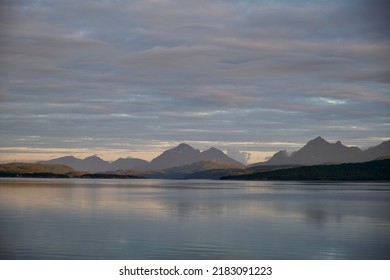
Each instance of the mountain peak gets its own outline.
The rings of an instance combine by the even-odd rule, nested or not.
[[[167,151],[178,153],[191,153],[195,152],[199,153],[199,150],[197,150],[191,146],[185,143],[182,143],[177,146]]]
[[[193,163],[195,161],[201,161],[200,155],[200,151],[185,143],[182,143],[177,146],[171,149],[165,151],[160,155],[153,159],[145,168],[151,170],[164,169]]]
[[[180,144],[173,149],[194,149],[193,147],[185,143],[182,143]]]
[[[238,165],[242,165],[237,161],[230,158],[222,151],[218,149],[213,147],[207,150],[202,152],[185,143],[182,143],[177,146],[171,149],[165,151],[160,155],[153,159],[144,169],[151,170],[166,169],[168,168],[192,164],[201,161],[213,161],[226,162]]]
[[[323,138],[320,136],[316,137],[316,138],[309,141],[308,144],[329,144],[329,142],[328,142]]]
[[[214,147],[212,147],[207,150],[203,152],[213,152],[224,153],[222,151]]]
[[[358,162],[363,160],[363,152],[359,148],[355,147],[350,147],[344,146],[339,140],[335,143],[330,143],[321,137],[320,136],[316,138],[311,140],[302,148],[297,151],[293,152],[289,157],[280,152],[275,154],[268,162],[268,163],[304,165],[309,165],[322,164],[332,162]]]
[[[88,157],[87,157],[83,160],[96,160],[103,161],[101,158],[95,155],[93,155]]]
[[[95,158],[100,158],[98,156],[94,155],[90,156],[89,156],[84,159]]]
[[[225,157],[227,156],[220,150],[214,147],[212,147],[206,150],[201,153],[205,160],[215,160],[216,158]]]
[[[79,158],[72,156],[74,155],[68,155],[70,156],[65,156],[58,158],[53,159],[55,160],[60,159],[75,160],[81,160]]]
[[[212,147],[207,150],[202,152],[201,154],[203,162],[204,161],[210,161],[227,162],[232,164],[241,165],[243,165],[241,163],[229,157],[222,151],[214,147]]]

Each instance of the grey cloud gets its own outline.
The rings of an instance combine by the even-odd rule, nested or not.
[[[8,1],[1,4],[8,16],[1,19],[0,55],[1,73],[0,126],[3,146],[11,146],[14,138],[28,139],[29,134],[42,136],[40,142],[48,145],[66,139],[66,148],[75,143],[80,146],[103,145],[113,139],[125,146],[132,142],[151,143],[175,141],[217,141],[228,147],[227,142],[245,142],[274,143],[282,136],[297,142],[321,135],[327,138],[366,138],[372,135],[384,137],[388,120],[389,46],[385,34],[387,21],[379,9],[388,4],[378,0],[375,8],[362,1],[277,1],[192,1],[58,1]],[[101,140],[91,143],[82,140],[83,136]],[[262,149],[273,150],[272,145]],[[242,151],[245,147],[236,147]]]
[[[351,6],[350,13],[354,17],[362,23],[358,26],[361,33],[371,39],[380,40],[388,40],[390,37],[390,22],[389,15],[390,5],[389,1],[383,0],[358,0],[355,6]]]

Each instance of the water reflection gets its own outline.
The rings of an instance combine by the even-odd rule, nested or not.
[[[234,182],[200,181],[136,180],[68,180],[0,179],[0,258],[51,259],[288,259],[378,259],[389,258],[390,246],[390,188],[388,184],[301,184],[294,182]]]

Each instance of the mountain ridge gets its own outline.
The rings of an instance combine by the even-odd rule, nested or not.
[[[152,160],[149,164],[146,165],[141,169],[146,170],[155,170],[164,169],[181,166],[188,165],[198,162],[203,161],[214,161],[225,162],[243,166],[243,164],[229,157],[222,151],[214,147],[209,148],[209,149],[202,152],[185,143],[182,143],[177,146],[173,148],[167,150]]]
[[[132,158],[120,158],[112,162],[106,161],[94,155],[81,159],[71,156],[66,156],[48,161],[35,163],[13,163],[0,165],[0,173],[1,177],[12,176],[43,177],[100,178],[137,178],[162,179],[218,179],[224,176],[235,175],[241,175],[247,178],[260,178],[277,179],[279,175],[283,178],[299,179],[322,178],[329,180],[345,177],[339,172],[345,167],[336,167],[341,164],[352,164],[390,158],[390,140],[383,142],[376,146],[363,150],[357,147],[350,147],[343,145],[341,141],[331,143],[319,136],[307,142],[303,147],[289,155],[285,150],[275,153],[271,159],[265,162],[245,166],[241,163],[229,157],[222,151],[214,147],[201,151],[185,143],[180,144],[163,152],[150,162],[144,160]],[[376,164],[370,164],[352,168],[361,172],[367,174],[364,170],[364,166],[371,168]],[[353,173],[349,178],[363,178]],[[311,166],[318,166],[313,169],[298,169]],[[378,178],[388,178],[381,174]]]
[[[80,159],[73,156],[66,156],[46,161],[39,161],[36,163],[47,164],[61,164],[70,166],[76,170],[88,172],[100,172],[136,169],[146,171],[155,170],[159,170],[188,165],[198,162],[205,161],[213,161],[224,162],[241,166],[245,166],[243,164],[229,157],[222,151],[214,147],[212,147],[207,150],[201,152],[201,151],[185,143],[182,143],[177,146],[167,150],[162,153],[149,162],[141,159],[133,158],[120,158],[112,162],[109,162],[102,159],[95,155],[89,156],[83,159]]]
[[[319,136],[307,142],[303,147],[289,155],[285,150],[276,153],[267,161],[253,164],[250,166],[263,165],[315,165],[329,163],[354,163],[371,161],[381,156],[385,156],[390,155],[390,140],[385,141],[376,146],[370,148],[366,150],[361,150],[360,148],[352,146],[350,147],[343,145],[341,141],[331,143]]]
[[[46,161],[39,161],[36,163],[45,164],[60,164],[69,166],[78,171],[93,172],[114,171],[120,169],[129,169],[136,168],[145,164],[149,162],[141,159],[131,158],[124,159],[120,158],[112,162],[109,162],[102,159],[95,155],[82,159],[71,156],[66,156]]]
[[[73,156],[67,156],[47,161],[40,161],[37,163],[48,164],[62,164],[67,165],[78,171],[95,172],[100,172],[137,169],[143,171],[160,170],[189,165],[197,162],[206,161],[214,161],[225,162],[242,166],[243,164],[229,157],[222,151],[214,147],[201,151],[185,143],[181,143],[175,147],[166,150],[149,162],[141,159],[131,158],[120,158],[112,162],[105,161],[95,155],[80,159]],[[385,141],[376,146],[371,147],[365,150],[352,146],[346,146],[340,141],[330,143],[320,136],[308,141],[303,147],[289,155],[286,150],[278,151],[267,161],[248,165],[248,167],[265,166],[298,166],[327,164],[348,163],[365,162],[373,160],[380,157],[385,157],[390,155],[390,140]]]

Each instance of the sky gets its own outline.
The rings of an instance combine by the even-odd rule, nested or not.
[[[367,148],[389,139],[390,67],[390,1],[384,0],[241,0],[132,0],[2,0],[0,6],[0,162],[45,160],[70,154],[81,158],[95,154],[107,160],[130,156],[149,160],[165,150],[183,142],[202,150],[214,146],[243,161],[256,162],[263,160],[280,150],[295,151],[311,139],[320,136],[331,142],[340,140],[346,145]]]

